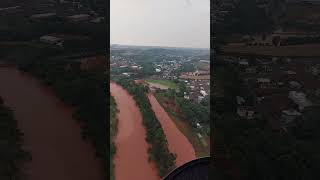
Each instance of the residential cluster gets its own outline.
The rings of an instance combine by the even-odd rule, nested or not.
[[[223,57],[229,62],[237,65],[239,69],[241,79],[244,84],[246,91],[236,97],[237,109],[237,114],[244,119],[254,119],[256,114],[260,114],[267,118],[274,129],[278,129],[286,130],[292,121],[302,115],[306,107],[307,108],[320,103],[320,81],[319,77],[320,73],[320,64],[316,58],[293,58],[275,57],[269,58],[247,57]]]
[[[153,59],[156,60],[150,60],[142,61],[138,58],[134,57],[131,53],[132,49],[128,48],[130,49],[124,50],[120,50],[123,52],[119,53],[114,52],[110,58],[110,66],[111,72],[120,74],[124,76],[140,79],[141,76],[137,77],[137,75],[142,74],[144,75],[146,69],[151,72],[147,77],[143,77],[149,79],[170,81],[175,83],[179,82],[184,84],[186,88],[186,92],[184,92],[184,98],[198,103],[202,101],[205,97],[210,95],[210,67],[209,54],[205,55],[180,55],[170,54],[166,55],[154,53]],[[152,83],[152,89],[156,88],[163,89],[168,89],[162,86],[156,86]],[[120,48],[117,46],[117,51]],[[148,65],[146,67],[146,61]],[[185,68],[186,65],[189,68]]]

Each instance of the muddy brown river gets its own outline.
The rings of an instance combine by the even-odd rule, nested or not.
[[[32,160],[26,163],[23,169],[25,171],[27,180],[103,180],[103,172],[101,168],[100,163],[95,157],[95,153],[94,149],[89,142],[82,141],[81,134],[81,129],[79,124],[72,117],[72,109],[64,104],[47,88],[34,78],[11,67],[0,67],[0,96],[3,97],[5,104],[13,110],[15,118],[18,122],[18,126],[24,134],[24,145],[27,150],[31,152]]]
[[[150,102],[152,106],[152,108],[163,129],[167,139],[170,152],[176,154],[176,163],[177,167],[178,167],[192,160],[196,159],[196,157],[194,149],[192,145],[179,129],[178,129],[173,121],[154,96],[153,94],[149,93],[148,96]]]
[[[148,161],[148,145],[145,139],[146,137],[146,131],[143,125],[142,118],[140,111],[135,102],[132,96],[130,96],[128,92],[120,86],[114,83],[110,83],[110,88],[111,94],[114,98],[116,102],[119,113],[117,114],[118,122],[118,130],[117,134],[115,138],[116,153],[114,157],[115,169],[115,180],[160,180],[160,178],[157,174],[157,170],[154,164]]]

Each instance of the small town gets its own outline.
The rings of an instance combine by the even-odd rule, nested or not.
[[[215,128],[215,154],[217,158],[217,164],[218,172],[224,171],[226,179],[319,179],[319,173],[315,168],[319,166],[319,149],[316,144],[319,140],[319,99],[320,85],[319,71],[320,66],[319,59],[320,35],[319,31],[320,3],[316,0],[220,0],[213,4],[213,22],[215,29],[213,48],[215,52],[212,62],[213,88],[212,93]]]
[[[256,112],[263,113],[271,123],[272,127],[277,130],[281,129],[286,131],[286,128],[291,122],[302,114],[304,109],[305,108],[319,103],[320,81],[319,77],[320,69],[319,70],[320,65],[316,58],[296,58],[274,57],[267,58],[237,57],[227,57],[220,57],[223,58],[228,62],[238,66],[240,72],[240,76],[248,90],[243,94],[239,94],[236,100],[238,105],[237,112],[241,118],[249,119],[253,119]]]
[[[133,78],[138,80],[141,76],[145,76],[145,71],[148,74],[147,79],[150,79],[161,82],[178,82],[183,83],[187,90],[184,92],[184,98],[190,100],[194,102],[200,103],[203,98],[210,95],[210,66],[209,55],[205,56],[201,54],[201,55],[184,56],[178,55],[171,55],[169,56],[159,55],[155,53],[156,57],[153,58],[160,59],[149,63],[136,61],[134,57],[130,57],[128,50],[122,50],[124,55],[116,55],[117,53],[112,54],[110,62],[110,66],[111,72],[117,71],[118,73],[121,72],[121,75]],[[162,86],[156,83],[149,83],[147,84],[155,89],[166,89],[171,88],[166,86]],[[117,49],[113,50],[117,52]],[[143,69],[147,69],[146,71]]]

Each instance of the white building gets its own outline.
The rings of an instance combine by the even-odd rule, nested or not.
[[[198,123],[196,123],[197,128],[202,128],[202,126]]]
[[[132,69],[138,69],[140,67],[138,66],[131,66]]]
[[[201,96],[206,96],[209,95],[205,92],[207,91],[202,90],[200,90],[200,93],[203,95]]]
[[[121,73],[124,75],[129,77],[131,75],[128,73]]]

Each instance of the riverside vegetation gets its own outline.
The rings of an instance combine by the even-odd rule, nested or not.
[[[162,177],[169,173],[169,172],[175,168],[175,160],[176,158],[174,154],[170,153],[168,147],[168,143],[162,128],[153,111],[149,102],[148,98],[146,97],[146,93],[148,89],[142,85],[136,84],[130,79],[122,78],[118,78],[113,80],[126,89],[132,95],[138,106],[141,112],[143,119],[143,123],[146,129],[147,134],[146,135],[146,141],[151,145],[148,151],[149,153],[149,159],[155,162],[159,172],[159,176]]]
[[[115,179],[114,174],[114,166],[115,166],[113,162],[113,158],[115,154],[116,150],[116,147],[113,141],[115,136],[117,132],[117,120],[116,115],[118,111],[117,106],[115,100],[113,96],[110,96],[110,139],[111,143],[110,150],[110,179],[113,180]]]
[[[16,50],[14,55],[8,54],[9,60],[17,64],[20,70],[31,74],[39,79],[53,90],[60,99],[75,108],[73,115],[75,119],[79,120],[82,128],[82,137],[89,140],[94,146],[96,151],[96,155],[101,161],[103,169],[107,169],[107,145],[107,139],[106,141],[107,133],[105,127],[107,127],[107,104],[106,102],[107,96],[105,92],[106,86],[105,82],[107,82],[103,67],[91,70],[83,70],[81,67],[81,61],[63,56],[63,51],[51,46],[46,46],[42,44],[27,44]]]
[[[17,127],[17,121],[14,119],[13,114],[10,109],[3,104],[3,101],[0,96],[0,180],[9,180],[13,179],[18,180],[22,179],[21,171],[20,165],[31,158],[30,154],[22,148],[23,134]]]

